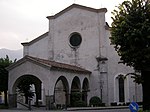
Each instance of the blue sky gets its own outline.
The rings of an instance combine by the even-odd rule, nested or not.
[[[35,38],[44,33],[48,31],[48,19],[45,18],[48,16],[53,15],[57,13],[70,5],[74,3],[94,8],[107,8],[108,12],[106,14],[106,20],[109,24],[110,25],[112,21],[111,18],[111,13],[115,7],[115,6],[119,6],[117,5],[125,0],[0,0],[0,16],[1,14],[0,21],[0,48],[5,48],[13,50],[21,49],[22,47],[21,43],[30,41]]]

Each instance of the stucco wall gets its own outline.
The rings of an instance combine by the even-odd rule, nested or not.
[[[62,76],[66,78],[69,86],[69,93],[71,92],[71,88],[72,82],[75,77],[78,77],[80,81],[80,87],[81,89],[83,85],[83,81],[86,77],[87,78],[89,82],[89,78],[90,76],[89,74],[85,74],[73,72],[61,70],[54,70],[44,66],[45,65],[41,65],[34,63],[36,62],[28,61],[24,61],[24,62],[19,64],[19,66],[17,66],[13,69],[9,70],[9,80],[8,84],[9,86],[8,91],[9,89],[8,94],[15,94],[16,92],[16,87],[17,87],[20,80],[18,80],[22,78],[26,75],[30,75],[33,76],[37,78],[41,81],[42,91],[42,104],[45,104],[45,97],[46,95],[51,96],[49,95],[54,95],[54,91],[55,85],[58,79]]]
[[[90,82],[90,92],[88,96],[88,98],[92,97],[93,96],[97,96],[101,97],[100,90],[100,82],[103,81],[103,90],[102,92],[103,102],[109,105],[110,103],[115,101],[118,100],[118,93],[115,92],[118,91],[114,88],[118,88],[115,81],[115,77],[120,74],[124,74],[124,75],[130,72],[134,72],[133,69],[122,64],[118,64],[119,60],[119,57],[116,52],[112,45],[110,45],[110,39],[109,41],[110,34],[109,30],[106,30],[105,25],[106,25],[105,20],[105,11],[99,12],[87,10],[83,10],[83,9],[75,7],[70,10],[68,10],[64,13],[59,16],[54,17],[49,19],[49,34],[48,36],[33,44],[28,47],[29,55],[41,58],[54,60],[55,61],[76,65],[91,71],[92,73],[89,78]],[[125,82],[125,101],[127,102],[133,100],[133,96],[136,92],[132,89],[135,88],[135,84],[132,81],[130,77],[128,77]],[[75,50],[71,48],[69,44],[69,40],[70,34],[75,33],[73,32],[77,32],[81,35],[82,39],[82,42],[80,46]],[[108,61],[105,61],[105,66],[101,63],[98,67],[98,63],[96,59],[96,57],[100,57],[101,56],[107,57]],[[72,81],[73,76],[70,76],[66,70],[65,72],[61,72],[61,74],[66,76],[68,81]],[[53,80],[53,78],[57,79],[57,76],[61,76],[59,71],[54,71],[50,73],[55,74],[55,76],[48,80]],[[98,68],[103,66],[104,66],[105,71],[104,73],[99,73],[102,72]],[[139,96],[141,96],[141,93],[139,93],[138,96],[140,101],[142,100]],[[141,91],[141,87],[138,88],[137,91]]]
[[[100,12],[100,13],[88,11],[89,10],[84,10],[76,8],[73,8],[62,15],[58,17],[53,20],[50,19],[50,24],[49,22],[50,27],[50,31],[51,39],[54,43],[53,47],[54,55],[54,60],[62,62],[71,64],[75,64],[93,72],[90,78],[91,83],[90,84],[90,97],[95,95],[97,96],[98,95],[99,97],[99,76],[98,78],[99,72],[95,70],[97,70],[97,64],[96,57],[100,55],[100,49],[101,47],[105,48],[105,40],[104,38],[106,37],[105,32],[105,12]],[[82,39],[82,42],[80,46],[75,50],[70,47],[69,42],[69,37],[73,32],[77,32],[81,35]],[[77,60],[77,63],[74,63],[75,60]],[[103,49],[103,53],[106,52]]]
[[[49,44],[48,46],[49,42],[48,44],[49,36],[45,36],[45,37],[39,40],[40,41],[35,41],[35,42],[24,45],[24,56],[27,55],[29,55],[34,57],[38,57],[44,59],[49,59],[49,51],[48,53],[49,47],[48,48]]]
[[[120,76],[118,75],[122,75],[126,76],[125,81],[124,79],[125,83],[125,102],[137,101],[140,102],[142,101],[142,86],[140,85],[135,84],[133,81],[133,80],[130,75],[128,76],[125,75],[129,73],[133,73],[135,72],[132,67],[126,66],[123,64],[118,62],[120,62],[120,58],[115,50],[113,45],[109,44],[111,43],[109,38],[111,35],[110,36],[110,31],[108,31],[106,32],[107,36],[107,49],[108,65],[108,92],[109,96],[108,94],[109,103],[114,102],[119,102],[119,93],[117,93],[118,89],[118,85],[115,84],[119,82],[116,82],[116,77]]]
[[[53,33],[54,43],[54,60],[63,62],[73,64],[75,57],[75,51],[70,47],[69,42],[69,37],[71,33],[76,32],[80,33],[82,37],[82,42],[80,46],[77,50],[78,60],[79,65],[91,69],[90,65],[85,62],[89,57],[94,57],[91,55],[95,54],[94,55],[98,53],[99,49],[98,47],[99,39],[98,31],[97,26],[98,16],[97,18],[97,13],[79,9],[77,8],[73,8],[73,9],[68,11],[54,20],[53,21],[53,26],[51,26],[51,19],[50,21],[50,30],[52,29],[51,27],[55,27],[53,29],[54,32],[49,31],[52,33]],[[94,45],[89,45],[92,43]],[[90,60],[88,60],[92,62],[94,61]],[[81,59],[81,63],[80,61]]]
[[[13,69],[9,71],[9,84],[8,82],[9,86],[9,94],[10,94],[14,93],[16,88],[15,87],[17,86],[16,83],[17,85],[16,81],[18,78],[24,75],[31,75],[35,76],[42,81],[42,82],[44,86],[44,88],[48,88],[46,89],[50,88],[48,84],[45,82],[49,82],[48,72],[49,73],[50,73],[48,69],[45,69],[42,67],[27,61],[23,63]],[[38,70],[40,71],[37,71]]]

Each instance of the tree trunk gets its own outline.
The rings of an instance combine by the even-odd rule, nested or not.
[[[36,91],[36,106],[39,107],[38,100],[38,93]]]
[[[141,74],[143,81],[142,85],[143,89],[143,110],[150,110],[150,89],[149,91],[150,87],[150,71],[143,71],[145,70],[141,71]]]
[[[7,90],[5,90],[4,93],[4,97],[5,105],[7,106],[8,105],[7,96]]]
[[[28,95],[25,95],[25,104],[28,104]]]

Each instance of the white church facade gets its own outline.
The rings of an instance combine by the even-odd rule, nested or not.
[[[115,102],[119,104],[127,103],[133,101],[142,102],[142,89],[141,85],[137,85],[133,80],[130,75],[126,76],[126,74],[134,72],[135,71],[131,68],[119,63],[119,57],[113,47],[110,43],[109,36],[110,38],[110,29],[108,25],[105,20],[105,14],[108,10],[106,8],[96,9],[76,4],[73,4],[65,9],[58,13],[53,16],[48,16],[47,18],[49,21],[49,31],[29,42],[22,43],[23,47],[23,53],[24,57],[8,68],[9,72],[9,87],[8,91],[9,97],[9,103],[10,107],[15,107],[17,104],[17,100],[16,89],[20,81],[25,79],[31,79],[32,83],[35,85],[36,101],[41,101],[43,105],[46,105],[49,101],[56,104],[73,105],[72,98],[72,93],[78,92],[82,94],[82,100],[89,104],[90,97],[96,96],[100,97],[103,103],[104,103],[108,106]]]

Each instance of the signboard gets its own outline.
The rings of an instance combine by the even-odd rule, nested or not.
[[[137,103],[135,102],[131,102],[129,106],[129,108],[131,111],[132,112],[138,112],[139,107]]]

